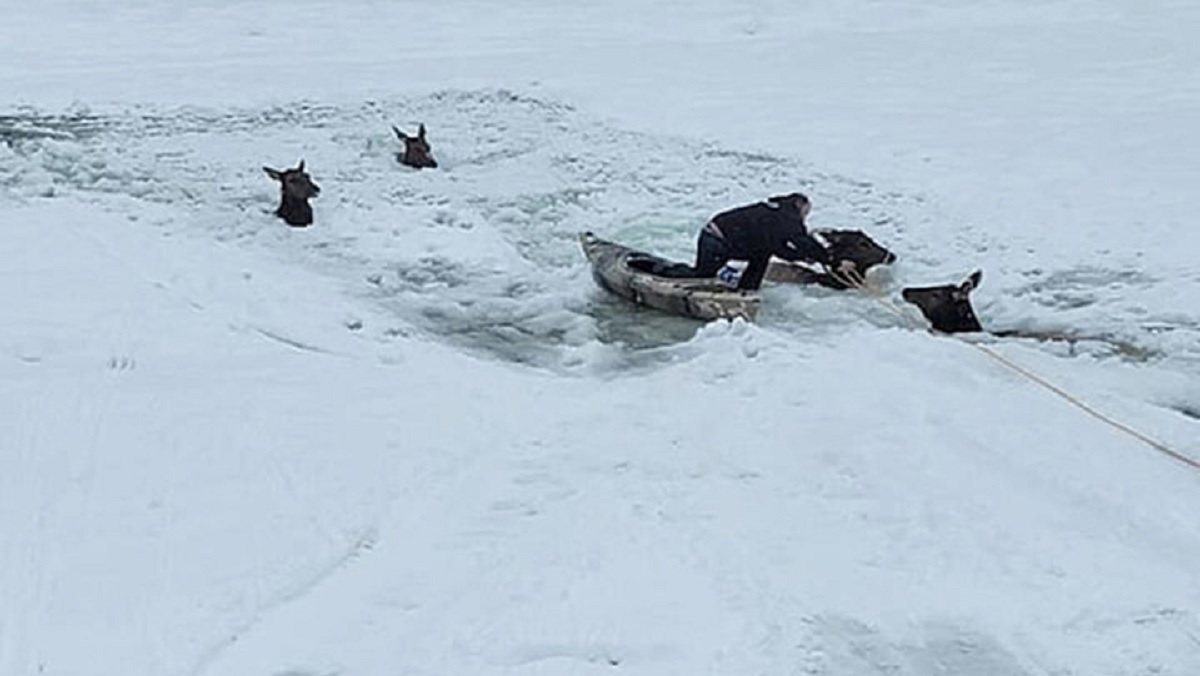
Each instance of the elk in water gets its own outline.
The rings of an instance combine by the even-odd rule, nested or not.
[[[297,167],[284,170],[279,170],[264,166],[263,168],[267,175],[281,184],[281,200],[275,214],[293,227],[305,227],[313,223],[313,212],[308,200],[317,196],[320,190],[305,170],[305,163],[302,158]]]
[[[431,154],[431,148],[427,140],[425,124],[419,124],[417,135],[413,136],[408,135],[395,126],[391,127],[404,146],[403,153],[397,153],[397,157],[400,163],[417,169],[426,168],[437,168],[438,164]]]

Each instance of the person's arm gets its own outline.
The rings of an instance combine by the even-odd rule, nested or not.
[[[831,257],[827,249],[811,236],[806,233],[796,233],[784,240],[782,248],[774,255],[787,260],[796,260],[819,263],[829,267],[832,262]]]

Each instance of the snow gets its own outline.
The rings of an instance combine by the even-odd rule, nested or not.
[[[768,0],[610,3],[296,1],[113,3],[7,3],[0,40],[0,395],[0,675],[719,674],[1191,675],[1200,672],[1200,475],[986,357],[981,345],[1046,378],[1100,411],[1192,458],[1200,458],[1200,288],[1190,216],[1195,212],[1200,6],[1163,0],[782,3]],[[700,324],[633,307],[595,287],[575,239],[585,229],[677,258],[689,258],[696,231],[714,211],[798,188],[814,198],[813,226],[862,228],[900,257],[880,282],[895,303],[901,286],[955,282],[983,268],[975,307],[986,327],[1078,335],[1078,341],[930,337],[863,295],[779,286],[766,289],[760,321]],[[321,188],[312,229],[289,229],[272,215],[279,193],[260,168],[293,166],[301,157]],[[439,170],[401,168],[390,129],[424,122]]]

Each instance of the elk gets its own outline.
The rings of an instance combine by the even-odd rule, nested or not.
[[[308,200],[317,196],[321,190],[305,171],[305,162],[302,158],[297,167],[284,170],[279,170],[264,166],[263,168],[267,175],[281,184],[281,201],[274,213],[289,225],[295,227],[305,227],[313,223],[313,212]]]
[[[1154,350],[1111,335],[1089,336],[1061,330],[1015,329],[992,330],[983,328],[970,303],[970,293],[979,286],[983,272],[976,270],[961,283],[927,287],[914,287],[904,288],[901,295],[904,300],[917,306],[930,324],[933,331],[946,334],[969,333],[982,333],[1000,338],[1029,339],[1044,343],[1066,343],[1074,353],[1075,346],[1082,342],[1094,342],[1106,345],[1123,359],[1144,360],[1156,354]]]
[[[970,302],[970,293],[979,286],[982,278],[982,270],[975,270],[968,278],[958,285],[951,284],[927,287],[909,287],[903,289],[901,295],[904,300],[917,306],[936,332],[947,333],[981,332],[983,330]]]
[[[420,123],[416,136],[409,136],[393,124],[392,129],[404,146],[403,153],[397,153],[397,159],[401,164],[419,169],[424,168],[437,168],[438,164],[430,154],[431,149],[426,137],[426,129],[424,123]]]
[[[890,264],[896,261],[896,256],[860,230],[813,230],[812,235],[829,253],[832,260],[840,262],[850,261],[859,274],[865,274],[870,269],[881,264]],[[817,284],[831,289],[842,290],[850,288],[846,281],[825,271],[819,271],[799,263],[772,259],[765,279],[776,282],[785,282],[805,284]]]

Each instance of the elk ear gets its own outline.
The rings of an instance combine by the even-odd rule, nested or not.
[[[409,137],[397,127],[394,125],[392,125],[392,129],[400,141],[407,141]]]
[[[979,285],[982,276],[982,272],[978,270],[970,275],[962,284],[951,291],[951,297],[957,302],[962,302],[969,301],[970,293]]]
[[[305,162],[303,158],[299,161],[299,163],[297,169],[299,171],[303,172],[305,169]]]
[[[426,130],[425,126],[422,122],[419,126],[418,131],[417,138],[424,141],[426,136]]]
[[[263,165],[263,169],[269,177],[273,179],[278,181],[282,180],[281,172],[275,169]]]

